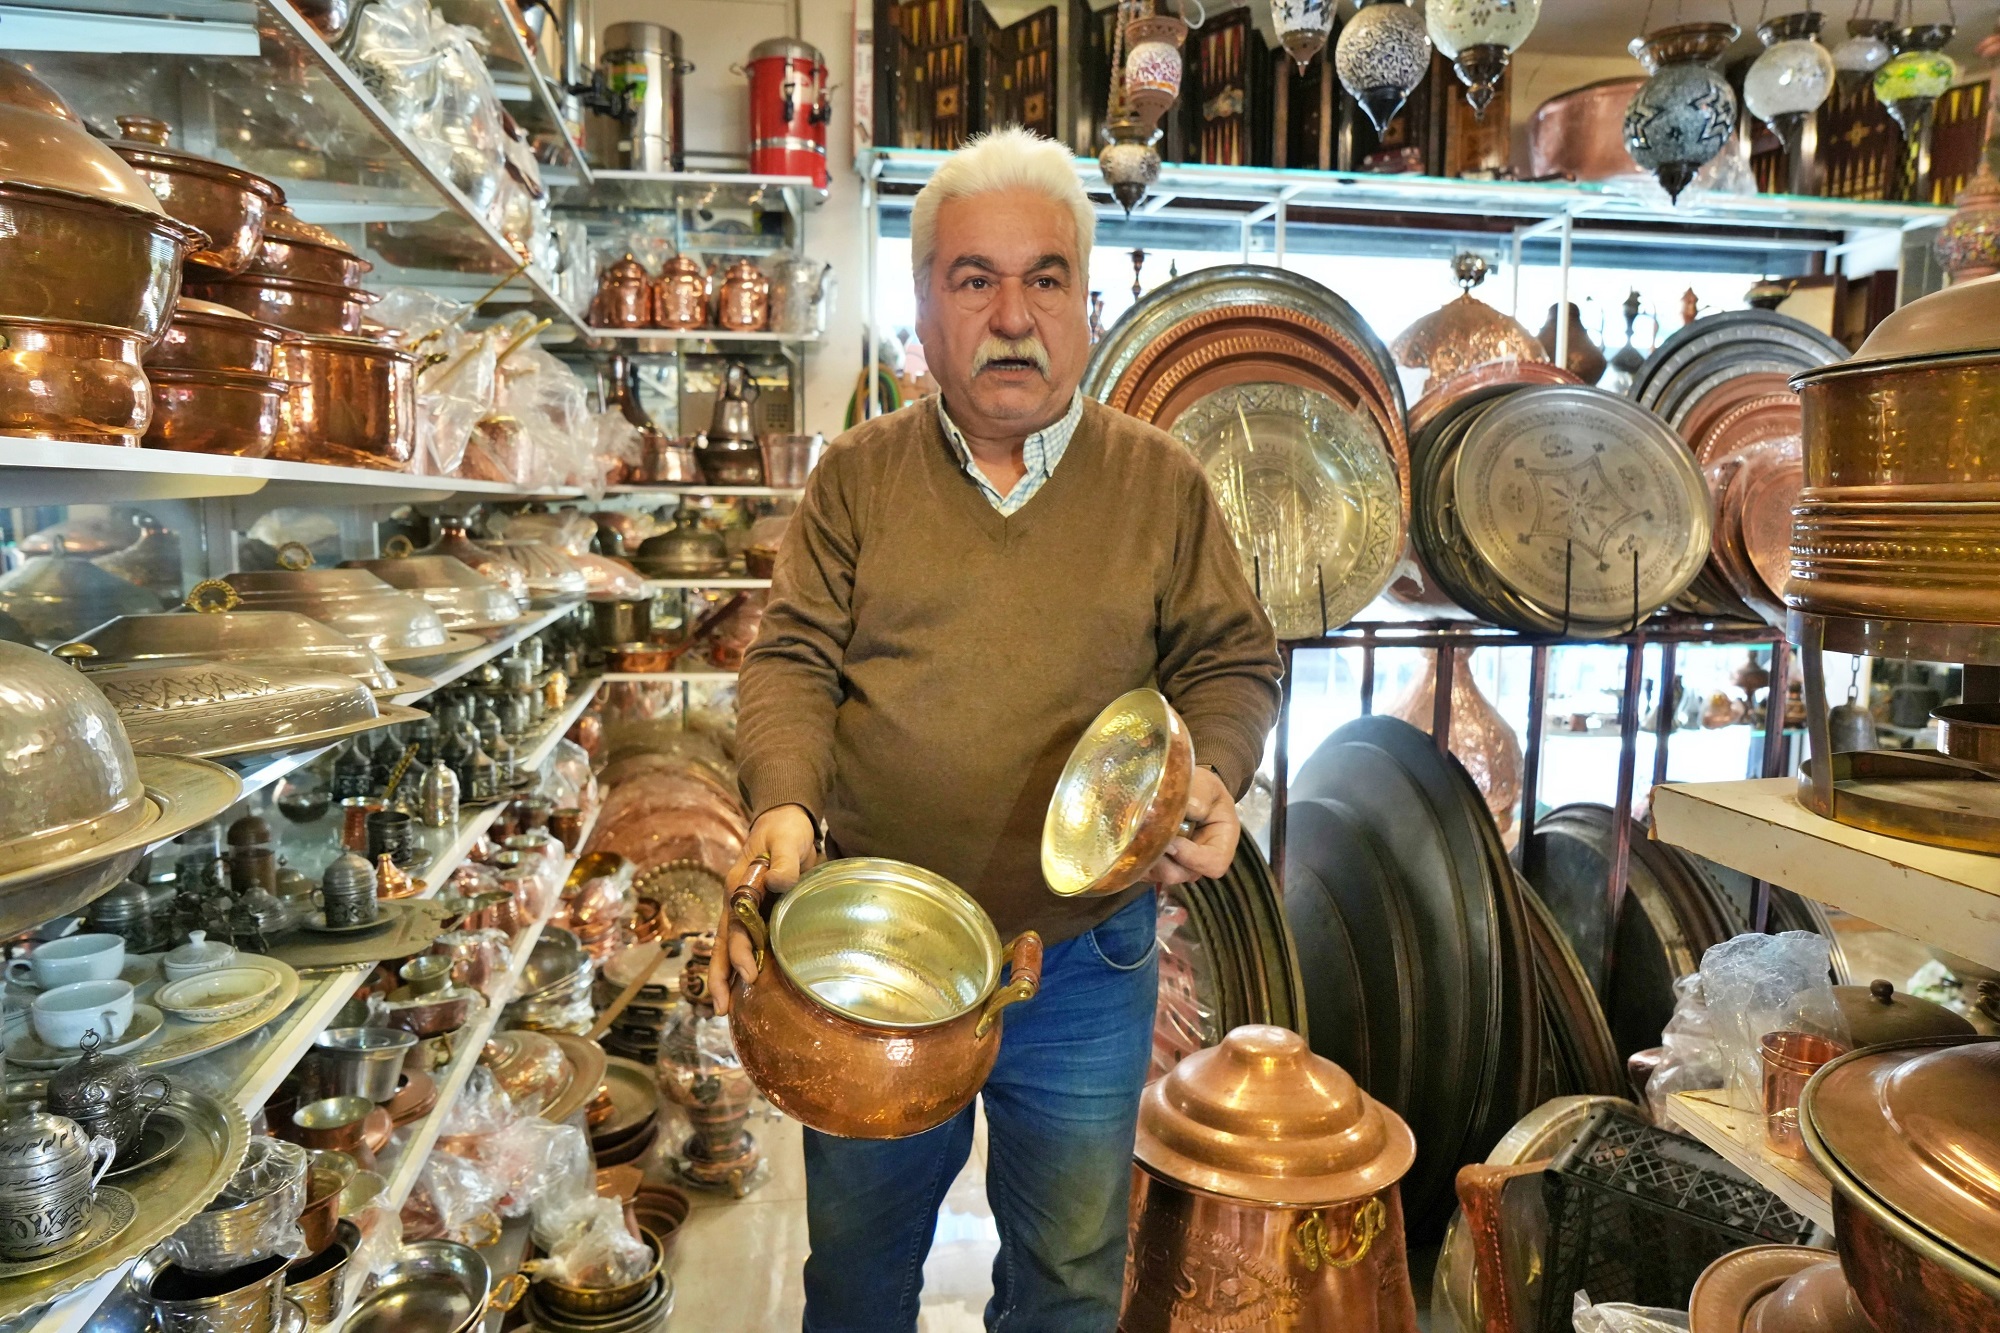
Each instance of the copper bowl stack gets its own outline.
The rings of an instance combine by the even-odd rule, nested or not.
[[[1994,330],[2000,315],[2000,278],[1987,278],[1945,289],[1900,308],[1879,324],[1852,359],[1799,374],[1793,380],[1803,404],[1805,484],[1792,526],[1787,604],[1797,611],[1824,616],[1993,625],[2000,615],[2000,457],[1990,445],[1991,422],[2000,417],[2000,346]]]

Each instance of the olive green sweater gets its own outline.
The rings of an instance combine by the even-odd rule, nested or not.
[[[739,685],[739,747],[743,787],[753,812],[794,802],[824,817],[838,854],[885,856],[922,865],[964,888],[984,905],[1004,939],[1032,927],[1052,943],[1094,927],[1132,895],[1068,900],[1051,893],[1040,872],[1039,843],[1047,804],[1068,753],[1090,719],[1122,692],[1154,683],[1187,720],[1198,763],[1212,766],[1236,795],[1248,786],[1277,715],[1281,666],[1272,628],[1247,581],[1200,466],[1172,437],[1092,401],[1046,485],[1014,515],[1002,516],[959,465],[928,399],[842,435],[815,470],[782,546],[760,635],[746,657]]]

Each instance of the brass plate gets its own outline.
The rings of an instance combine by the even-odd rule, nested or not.
[[[1798,787],[1799,802],[1807,809],[1847,825],[1922,844],[1988,854],[2000,853],[2000,777],[1975,765],[1932,752],[1853,751],[1832,755],[1833,807],[1821,808],[1812,778],[1821,757],[1814,756],[1801,763]]]
[[[544,1034],[561,1046],[571,1068],[571,1082],[538,1113],[544,1119],[557,1124],[566,1121],[594,1099],[599,1088],[605,1081],[608,1058],[600,1045],[583,1037],[561,1032],[549,1032]]]
[[[163,667],[140,667],[94,674],[92,680],[115,706],[134,747],[202,759],[244,758],[298,751],[396,724],[422,720],[427,714],[400,704],[378,703],[365,685],[346,675],[252,667],[230,661]]]
[[[223,767],[203,760],[141,753],[136,756],[139,777],[146,789],[148,812],[140,824],[81,853],[0,876],[0,896],[53,878],[174,837],[228,809],[242,793],[241,779]]]
[[[134,1175],[120,1186],[135,1202],[137,1218],[109,1247],[28,1276],[0,1281],[0,1319],[12,1319],[82,1287],[109,1270],[137,1258],[181,1226],[215,1197],[243,1162],[250,1132],[244,1112],[232,1102],[183,1084],[175,1084],[167,1103],[189,1128],[180,1148],[154,1170]],[[9,1082],[7,1095],[16,1101],[46,1096],[45,1080]]]
[[[1230,386],[1207,394],[1174,420],[1169,432],[1188,446],[1207,472],[1245,570],[1271,616],[1280,639],[1306,639],[1343,625],[1380,595],[1395,571],[1403,539],[1399,482],[1385,443],[1372,418],[1343,407],[1325,394],[1295,384],[1259,383]]]
[[[1633,555],[1637,554],[1637,609],[1643,615],[1675,598],[1693,579],[1707,556],[1711,523],[1707,490],[1685,447],[1661,421],[1619,396],[1584,386],[1539,386],[1516,391],[1482,414],[1468,430],[1452,467],[1451,491],[1460,523],[1473,550],[1516,594],[1544,608],[1570,607],[1574,615],[1611,622],[1630,617],[1634,608]]]

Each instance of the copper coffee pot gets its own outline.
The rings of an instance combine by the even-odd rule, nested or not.
[[[634,255],[629,252],[600,274],[598,290],[591,303],[588,320],[596,328],[644,328],[652,322],[653,311],[651,293],[646,272]]]
[[[748,258],[743,258],[730,265],[723,275],[718,297],[717,321],[721,328],[739,332],[761,331],[767,327],[770,302],[770,281]]]
[[[1415,1333],[1417,1322],[1408,1269],[1398,1183],[1415,1159],[1415,1139],[1403,1119],[1361,1090],[1342,1068],[1312,1053],[1303,1037],[1280,1027],[1244,1026],[1232,1030],[1217,1047],[1193,1053],[1145,1091],[1138,1123],[1121,1333],[1195,1333],[1224,1328],[1256,1329],[1263,1333]]]
[[[657,328],[689,330],[703,328],[708,323],[708,274],[700,263],[688,255],[678,254],[666,261],[653,288],[653,323]]]

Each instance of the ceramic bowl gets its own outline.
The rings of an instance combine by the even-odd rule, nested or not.
[[[230,967],[207,972],[160,986],[153,1001],[161,1010],[184,1021],[200,1023],[214,1023],[241,1016],[256,1008],[280,984],[276,974],[258,968]]]

